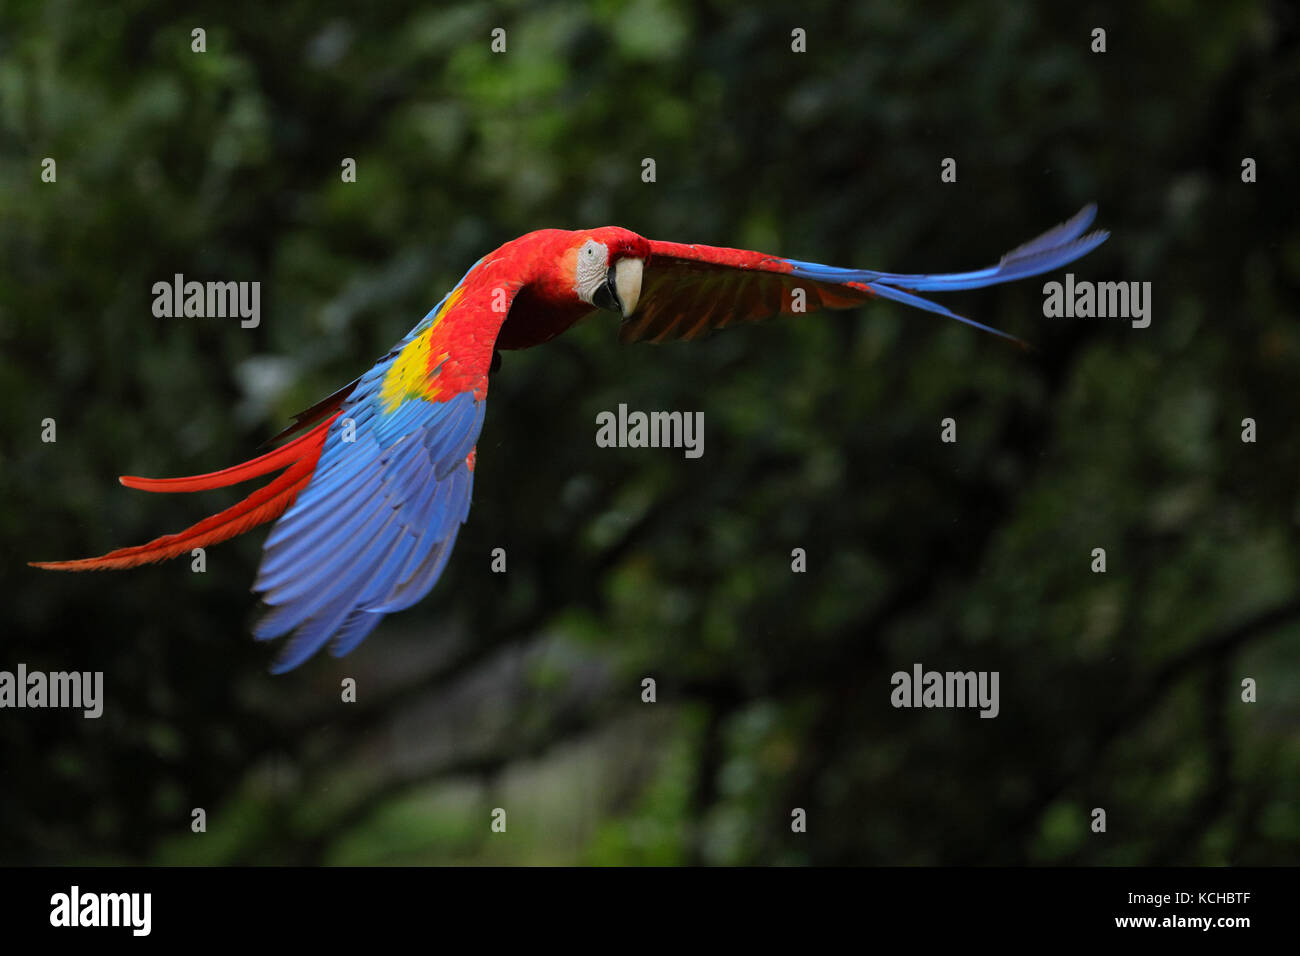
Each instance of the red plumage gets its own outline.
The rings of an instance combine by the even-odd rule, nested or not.
[[[852,308],[876,296],[935,313],[1015,341],[1013,336],[962,317],[916,293],[978,288],[1040,274],[1077,259],[1106,239],[1104,231],[1082,235],[1096,212],[1091,205],[1070,220],[1008,253],[994,266],[962,273],[902,274],[838,268],[744,250],[648,240],[619,226],[580,231],[542,230],[510,241],[476,263],[452,292],[371,371],[301,414],[278,438],[310,430],[260,457],[213,473],[174,479],[120,478],[127,487],[154,492],[194,492],[229,486],[275,472],[279,475],[231,507],[178,533],[88,559],[32,563],[39,568],[80,571],[127,568],[179,556],[285,516],[268,539],[254,588],[271,609],[253,631],[260,640],[294,634],[272,668],[278,673],[297,666],[330,641],[333,654],[348,654],[385,614],[408,607],[434,587],[467,514],[494,351],[538,346],[601,310],[618,314],[622,341],[692,339],[712,329],[773,316]],[[326,441],[334,423],[354,425],[338,443]]]
[[[118,549],[95,558],[53,562],[30,562],[31,566],[45,569],[74,571],[123,569],[173,558],[193,549],[219,543],[278,517],[290,506],[310,479],[321,453],[328,429],[340,413],[336,412],[309,432],[277,449],[242,464],[208,474],[170,479],[156,479],[122,476],[119,481],[128,487],[155,492],[191,492],[230,486],[284,468],[282,474],[232,506],[180,532],[159,537],[143,545]]]

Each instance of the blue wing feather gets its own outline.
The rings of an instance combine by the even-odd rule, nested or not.
[[[988,332],[1016,341],[1015,337],[957,314],[943,306],[913,294],[919,291],[945,292],[986,287],[1055,270],[1087,254],[1106,240],[1109,234],[1102,229],[1083,236],[1084,232],[1096,216],[1096,204],[1089,204],[1073,217],[1004,255],[996,266],[959,273],[933,274],[906,274],[838,268],[797,260],[787,260],[793,267],[791,275],[820,282],[860,284],[878,296],[948,317]]]
[[[295,668],[329,642],[331,653],[340,657],[354,649],[387,614],[412,606],[433,588],[447,563],[460,528],[468,516],[474,477],[467,459],[476,445],[484,420],[485,403],[469,391],[438,402],[411,396],[390,410],[381,400],[382,383],[403,348],[430,328],[452,294],[481,263],[479,259],[453,289],[388,354],[354,383],[329,430],[312,479],[270,532],[254,587],[269,609],[253,630],[261,641],[292,634],[271,668],[276,674]]]
[[[330,647],[330,653],[336,657],[343,657],[363,641],[384,617],[384,613],[371,610],[354,611],[336,635]]]
[[[293,669],[330,642],[335,657],[351,652],[387,614],[414,604],[432,589],[447,562],[460,526],[468,516],[473,477],[466,459],[476,444],[483,423],[484,403],[467,391],[441,403],[410,397],[389,414],[379,408],[383,372],[401,347],[360,380],[330,429],[314,477],[268,537],[255,587],[270,609],[254,628],[255,637],[264,641],[293,633],[271,668],[277,673]],[[344,422],[350,420],[348,441],[344,441]]]

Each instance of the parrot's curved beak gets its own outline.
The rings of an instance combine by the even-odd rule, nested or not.
[[[625,318],[630,317],[635,310],[640,297],[643,271],[643,259],[628,257],[619,260],[609,268],[606,280],[595,292],[592,297],[592,303],[599,308],[620,313]]]

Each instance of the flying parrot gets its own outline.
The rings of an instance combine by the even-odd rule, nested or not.
[[[271,667],[274,674],[292,670],[327,644],[337,658],[353,650],[386,615],[412,606],[432,589],[446,565],[470,505],[478,441],[495,351],[540,345],[601,310],[619,315],[621,342],[692,339],[712,329],[797,312],[852,308],[878,297],[942,315],[1017,342],[1012,336],[956,314],[916,294],[986,287],[1054,270],[1090,252],[1108,237],[1104,230],[1085,234],[1097,211],[1092,204],[1064,223],[1004,255],[995,266],[957,274],[901,274],[839,268],[742,250],[650,240],[621,227],[535,231],[509,242],[475,263],[455,287],[392,350],[363,375],[302,413],[275,440],[298,436],[258,458],[213,473],[167,480],[121,476],[126,487],[155,492],[199,492],[279,473],[238,503],[180,532],[90,559],[32,563],[36,567],[69,571],[119,569],[165,560],[220,542],[272,521],[254,588],[269,609],[253,629],[260,641],[291,635]]]

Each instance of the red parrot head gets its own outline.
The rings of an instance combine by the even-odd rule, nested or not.
[[[639,235],[619,227],[604,227],[596,229],[578,231],[571,234],[572,240],[561,258],[561,271],[566,283],[578,300],[592,306],[617,313],[626,318],[634,313],[640,297],[644,264],[649,256],[649,242]]]
[[[651,242],[622,227],[609,226],[583,230],[542,230],[522,236],[485,258],[484,262],[519,275],[521,263],[526,263],[519,291],[496,338],[496,349],[514,349],[531,347],[551,339],[597,309],[611,311],[626,319],[633,315],[641,299],[643,270],[650,257]]]

